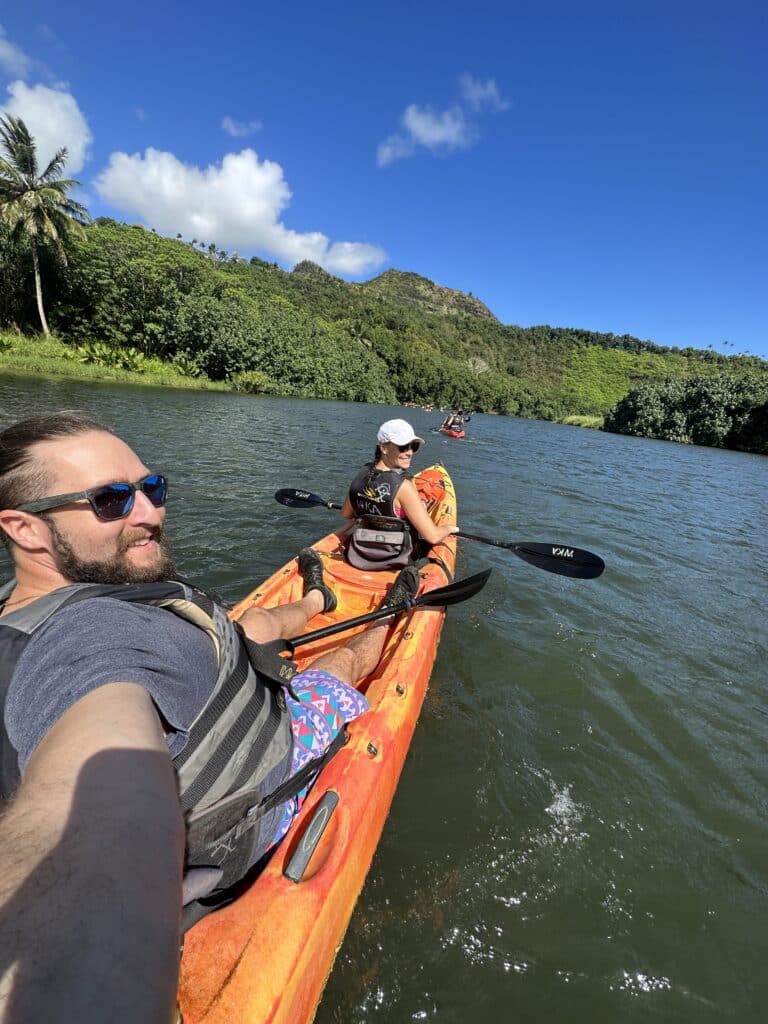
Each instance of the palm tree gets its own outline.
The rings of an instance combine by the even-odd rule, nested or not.
[[[11,237],[15,239],[26,237],[31,247],[38,309],[42,326],[46,335],[50,334],[44,310],[39,265],[39,244],[51,244],[62,261],[66,264],[64,244],[72,234],[82,233],[82,227],[92,221],[84,206],[68,197],[68,192],[80,184],[77,180],[59,177],[67,159],[67,148],[62,148],[57,152],[42,174],[38,174],[36,143],[22,119],[8,115],[0,118],[0,149],[6,156],[0,155],[0,218],[11,228]]]

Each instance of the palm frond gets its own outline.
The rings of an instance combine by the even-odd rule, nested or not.
[[[63,170],[68,157],[68,151],[66,146],[58,150],[38,179],[42,183],[52,182],[57,180],[57,174]]]
[[[20,186],[26,183],[23,177],[16,166],[10,161],[0,157],[0,180],[4,179],[10,181],[12,181]]]
[[[9,160],[13,163],[21,174],[28,178],[33,179],[37,176],[36,144],[23,120],[9,115],[0,118],[0,138],[2,146],[8,155]]]
[[[56,179],[55,181],[45,182],[44,183],[41,177],[40,182],[47,188],[54,188],[61,192],[65,192],[75,188],[80,187],[82,183],[76,179]]]
[[[84,226],[91,224],[93,222],[90,214],[86,208],[81,204],[73,200],[67,199],[60,206],[61,212],[71,219],[75,222]]]

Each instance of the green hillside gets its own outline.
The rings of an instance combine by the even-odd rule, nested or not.
[[[235,390],[363,401],[410,401],[551,419],[573,416],[603,416],[640,384],[705,377],[768,379],[768,363],[753,356],[725,356],[706,350],[665,348],[635,338],[564,327],[503,325],[479,299],[408,272],[388,270],[367,283],[347,283],[306,261],[289,273],[256,257],[249,262],[219,250],[214,244],[167,239],[141,227],[100,219],[70,246],[66,267],[42,252],[43,289],[52,329],[77,360],[95,365],[141,368],[147,360],[160,360],[177,376],[222,382]],[[30,334],[38,328],[29,251],[0,233],[0,326]]]

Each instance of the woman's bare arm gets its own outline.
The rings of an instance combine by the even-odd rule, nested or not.
[[[436,526],[429,516],[412,481],[406,479],[397,491],[396,500],[405,512],[409,522],[423,540],[430,544],[436,544],[443,540],[450,534],[458,532],[458,527],[452,526]]]

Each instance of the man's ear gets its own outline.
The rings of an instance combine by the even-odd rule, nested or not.
[[[0,510],[0,526],[15,544],[27,551],[36,551],[49,546],[49,540],[50,536],[47,524],[38,516],[12,509]]]

